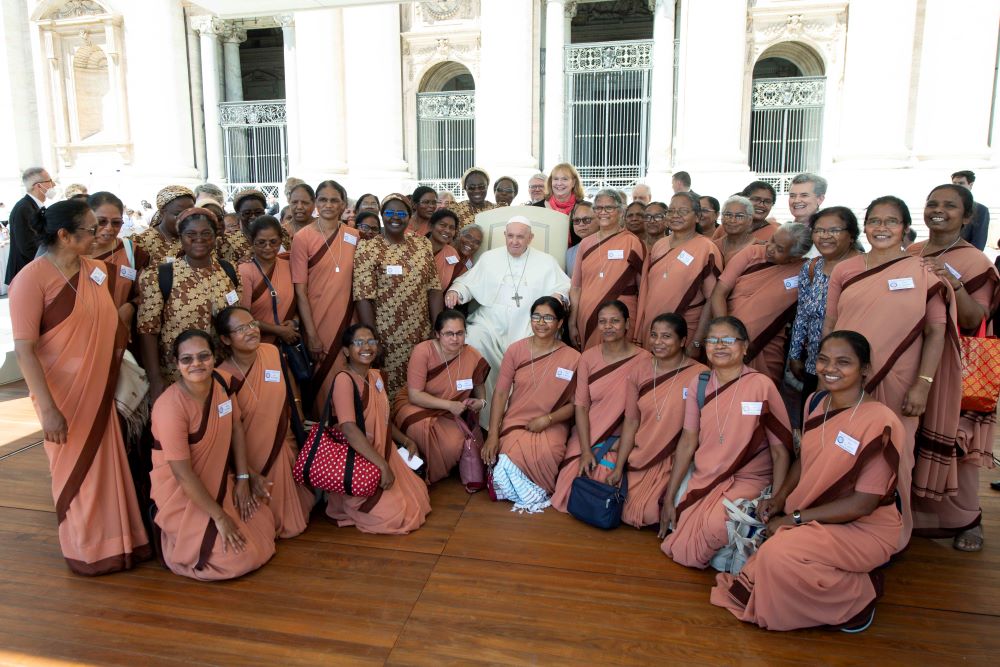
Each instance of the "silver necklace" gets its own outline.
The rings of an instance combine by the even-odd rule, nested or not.
[[[832,403],[832,393],[826,403],[823,420],[821,427],[821,448],[825,447],[825,427],[830,407]],[[865,393],[864,389],[862,388],[858,401],[855,406],[848,421],[848,426],[850,425],[864,397]]]
[[[685,359],[682,353],[681,359],[674,370],[674,375],[666,390],[667,396],[663,400],[662,404],[658,401],[656,396],[658,360],[655,356],[653,360],[652,396],[654,405],[655,417],[657,422],[661,422],[662,410],[669,398],[674,384],[679,376],[679,371]]]
[[[69,287],[77,294],[77,290],[72,284],[63,271],[56,263],[49,253],[46,253],[45,256],[48,260],[59,273]],[[82,262],[78,271],[82,270]]]
[[[515,301],[515,306],[519,308],[523,297],[519,293],[519,288],[520,284],[523,279],[528,263],[528,255],[530,252],[530,248],[524,252],[524,266],[522,269],[521,274],[514,286],[514,293],[510,300]],[[514,280],[513,271],[510,260],[510,255],[508,252],[507,255],[508,270],[512,283]]]
[[[741,364],[740,373],[733,391],[733,395],[724,421],[720,425],[719,414],[719,404],[718,400],[719,384],[719,379],[717,375],[715,376],[716,384],[715,391],[716,417],[719,445],[723,444],[724,440],[724,430],[728,423],[737,394],[738,387],[743,375],[744,369]]]

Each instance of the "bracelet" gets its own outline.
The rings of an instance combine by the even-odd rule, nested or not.
[[[553,422],[552,416],[550,412],[549,414],[545,415],[548,417],[549,424],[550,426]]]
[[[953,288],[954,291],[959,291],[965,288],[964,282],[962,280],[958,280],[958,287]]]
[[[294,403],[299,404],[301,404],[301,399],[299,398],[294,398]]]
[[[925,381],[930,384],[933,384],[934,380],[934,378],[930,376],[920,375],[919,374],[918,378]]]
[[[242,473],[244,474],[237,474],[236,477],[237,480],[249,480],[251,476],[247,473]]]

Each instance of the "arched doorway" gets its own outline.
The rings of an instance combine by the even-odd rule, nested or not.
[[[825,97],[825,75],[823,61],[818,54],[806,45],[795,42],[783,42],[773,46],[762,53],[753,69],[752,105],[750,129],[749,166],[761,179],[772,183],[779,193],[787,192],[790,180],[798,173],[818,170],[821,162],[823,112]]]
[[[467,67],[451,61],[438,64],[428,70],[421,81],[417,99],[417,125],[418,181],[437,190],[446,189],[457,195],[461,194],[460,180],[463,173],[474,164],[475,126],[475,83]]]

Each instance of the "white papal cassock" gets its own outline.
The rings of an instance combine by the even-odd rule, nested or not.
[[[481,424],[486,428],[489,423],[489,408],[504,352],[510,344],[530,335],[530,309],[535,300],[542,296],[556,294],[568,297],[571,281],[553,257],[532,247],[519,257],[512,257],[504,246],[484,252],[470,271],[456,279],[449,288],[459,293],[461,304],[474,299],[480,306],[468,319],[466,342],[479,351],[492,367],[486,383],[487,406],[481,414]]]

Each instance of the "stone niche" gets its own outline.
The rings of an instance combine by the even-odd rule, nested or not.
[[[64,167],[72,167],[81,157],[96,158],[98,154],[114,154],[122,164],[131,162],[132,152],[127,109],[122,17],[97,0],[54,0],[39,3],[32,14],[32,24],[38,32],[41,55],[44,60],[42,89],[48,113],[42,123],[47,123],[60,161]]]

